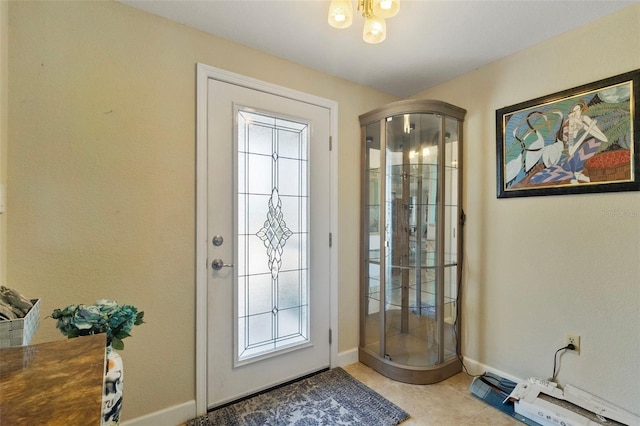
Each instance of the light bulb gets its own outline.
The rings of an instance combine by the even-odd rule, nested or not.
[[[363,38],[365,42],[373,44],[379,43],[385,40],[386,36],[386,23],[384,19],[372,15],[366,19],[363,31]]]
[[[337,28],[347,28],[352,24],[353,20],[353,8],[350,0],[332,0],[329,7],[328,18],[328,22],[332,27]]]
[[[374,0],[373,5],[373,14],[379,17],[384,18],[390,18],[394,16],[399,12],[400,4],[400,0]]]

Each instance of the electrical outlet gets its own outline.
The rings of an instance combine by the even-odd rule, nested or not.
[[[567,333],[566,336],[565,341],[565,345],[573,344],[575,348],[572,351],[579,355],[580,353],[580,336],[576,334]]]

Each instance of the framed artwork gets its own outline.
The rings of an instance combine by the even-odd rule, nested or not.
[[[500,109],[496,111],[497,161],[497,197],[501,198],[640,190],[640,127],[640,69],[631,72]]]

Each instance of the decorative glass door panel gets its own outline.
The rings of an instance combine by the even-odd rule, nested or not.
[[[457,254],[461,252],[458,226],[461,213],[459,168],[461,139],[460,130],[465,113],[462,109],[437,101],[409,100],[394,103],[360,116],[364,138],[363,159],[365,165],[363,181],[363,202],[362,313],[360,361],[388,376],[406,382],[424,384],[437,382],[461,370],[461,364],[457,356],[459,344],[458,300],[458,288],[461,266]]]
[[[438,242],[436,236],[439,230],[437,202],[439,198],[438,147],[438,136],[440,132],[440,118],[433,114],[402,114],[386,118],[386,201],[388,214],[386,239],[388,246],[386,267],[385,340],[384,355],[387,360],[415,366],[431,365],[437,363],[440,343],[440,337],[434,324],[437,303],[436,274],[439,265],[437,256]]]
[[[364,162],[365,166],[363,182],[364,212],[364,231],[365,235],[363,251],[363,260],[367,266],[363,270],[364,292],[363,305],[364,319],[362,329],[362,334],[365,345],[375,351],[379,351],[381,339],[381,303],[383,303],[380,281],[381,265],[383,260],[380,254],[385,252],[381,245],[385,230],[383,225],[385,221],[380,202],[380,194],[382,190],[381,172],[380,125],[377,121],[366,127],[365,144],[365,157]]]
[[[459,271],[458,265],[459,261],[458,254],[459,214],[461,210],[459,204],[459,175],[460,171],[458,166],[459,128],[459,121],[447,116],[444,121],[445,130],[444,153],[444,208],[444,240],[443,311],[445,333],[444,338],[444,358],[456,357],[456,339],[454,328],[457,322],[457,307]]]
[[[308,168],[309,124],[290,118],[278,117],[250,109],[238,107],[236,114],[237,146],[237,246],[238,272],[235,298],[236,302],[235,331],[235,366],[309,344],[308,257]]]

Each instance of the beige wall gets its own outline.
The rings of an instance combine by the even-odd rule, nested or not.
[[[0,0],[0,185],[6,185],[6,165],[7,157],[6,153],[8,134],[8,48],[9,45],[8,40],[8,3]],[[0,216],[0,284],[5,286],[6,278],[6,214],[2,213]]]
[[[519,377],[551,377],[553,369],[553,353],[564,344],[565,331],[582,335],[580,356],[568,353],[561,357],[560,384],[571,383],[640,415],[640,213],[640,192],[503,199],[496,199],[496,146],[495,113],[496,109],[640,68],[640,5],[636,5],[591,24],[543,43],[414,97],[440,99],[466,108],[464,167],[464,207],[467,214],[464,279],[463,328],[463,352],[465,357]]]
[[[194,248],[195,62],[200,62],[339,101],[339,282],[340,352],[357,346],[358,266],[359,136],[358,115],[395,99],[112,2],[12,2],[9,6],[9,127],[7,177],[9,200],[7,216],[7,283],[43,300],[43,314],[36,342],[61,338],[47,314],[55,307],[109,296],[145,309],[148,323],[135,329],[122,354],[128,370],[124,420],[194,399]],[[582,355],[563,355],[560,382],[578,385],[639,414],[640,304],[640,193],[583,195],[502,200],[495,199],[495,109],[640,67],[640,6],[634,7],[490,65],[418,96],[447,101],[467,109],[465,160],[465,209],[467,213],[463,347],[466,357],[519,377],[551,375],[553,352],[563,344],[565,330],[582,335]]]
[[[8,184],[11,196],[7,218],[8,283],[31,297],[41,298],[43,312],[35,343],[62,338],[51,319],[44,318],[55,308],[74,303],[90,303],[105,296],[144,309],[146,324],[133,330],[133,337],[126,340],[123,356],[127,371],[124,419],[130,419],[195,399],[195,317],[194,234],[195,208],[195,63],[200,62],[334,100],[339,103],[339,225],[339,351],[357,347],[358,323],[358,273],[359,145],[359,115],[396,98],[266,55],[113,2],[11,2],[9,8],[11,61],[9,65],[11,101],[9,105]]]

